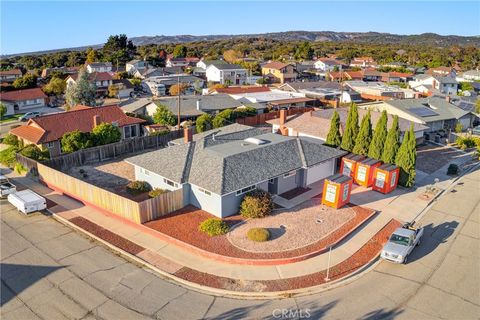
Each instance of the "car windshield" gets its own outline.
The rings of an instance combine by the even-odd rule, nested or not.
[[[401,245],[408,246],[409,244],[409,238],[404,236],[396,235],[398,234],[393,234],[390,239],[391,242]]]

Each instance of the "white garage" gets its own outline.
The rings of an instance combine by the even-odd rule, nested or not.
[[[306,181],[306,185],[309,185],[313,183],[323,179],[333,174],[334,174],[334,169],[335,159],[331,159],[331,160],[326,161],[308,168],[306,173],[307,175]]]

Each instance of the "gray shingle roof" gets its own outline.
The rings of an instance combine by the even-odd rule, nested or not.
[[[180,144],[164,149],[154,151],[127,159],[127,162],[134,164],[177,182],[188,182],[215,193],[220,194],[226,194],[306,166],[311,166],[346,154],[346,152],[322,145],[320,141],[308,138],[287,137],[271,133],[263,133],[261,129],[236,124],[196,135],[193,142],[185,144],[178,140]],[[268,142],[261,145],[247,143],[243,140],[249,137],[254,137]]]
[[[385,103],[401,110],[409,114],[426,122],[441,121],[441,120],[458,119],[469,113],[463,110],[452,104],[448,102],[443,98],[435,97],[429,97],[431,98],[415,99],[402,99],[385,101]],[[438,115],[425,116],[421,116],[416,112],[411,109],[428,108]]]
[[[216,95],[188,96],[182,96],[180,101],[181,105],[181,116],[198,116],[206,112],[219,111],[227,109],[234,109],[243,105],[241,102],[234,99],[226,94],[218,94]],[[157,103],[162,104],[166,106],[175,114],[177,114],[177,97],[169,98],[164,98],[157,100]],[[199,101],[201,110],[197,110],[197,101]]]
[[[217,69],[222,70],[237,70],[239,69],[244,70],[244,68],[242,68],[242,66],[236,64],[220,63],[212,63],[212,64],[208,66],[215,66]]]

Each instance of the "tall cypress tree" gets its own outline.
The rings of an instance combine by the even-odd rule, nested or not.
[[[333,115],[332,115],[330,127],[329,132],[327,136],[326,143],[326,145],[334,147],[338,147],[341,143],[342,140],[341,137],[339,129],[340,129],[340,119],[339,115],[337,111],[334,111]]]
[[[358,154],[367,156],[372,137],[371,119],[370,110],[363,118],[361,123],[360,130],[356,138],[355,145],[352,152]]]
[[[416,141],[415,136],[413,130],[413,123],[409,129],[411,130],[406,131],[401,145],[396,156],[396,164],[400,169],[399,184],[405,187],[411,187],[414,185],[416,172],[415,173],[416,153]]]
[[[358,110],[356,105],[353,102],[349,109],[345,130],[344,134],[342,138],[341,147],[344,150],[352,152],[355,145],[356,138],[358,134],[359,130],[358,123]]]
[[[386,139],[387,133],[387,124],[388,118],[385,109],[382,113],[380,118],[376,124],[371,143],[370,144],[368,152],[368,157],[373,158],[379,160],[381,159],[382,151],[384,148],[384,144]]]
[[[399,116],[395,115],[391,126],[388,132],[383,151],[381,159],[384,163],[388,163],[391,164],[395,163],[395,159],[399,146],[400,130],[399,128],[398,117]]]

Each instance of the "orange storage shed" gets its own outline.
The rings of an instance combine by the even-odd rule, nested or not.
[[[349,203],[352,186],[352,178],[348,176],[340,174],[335,174],[325,179],[324,182],[322,198],[322,204],[332,207],[336,209],[340,208]]]
[[[350,153],[342,158],[341,164],[340,171],[341,174],[349,176],[353,178],[355,174],[357,163],[365,159],[365,157],[361,155]]]
[[[372,186],[374,181],[374,169],[382,164],[382,161],[370,158],[367,158],[357,163],[356,168],[354,179],[356,184],[368,187]]]
[[[374,183],[371,189],[385,194],[386,194],[396,189],[398,183],[399,175],[399,169],[397,166],[390,164],[383,164],[383,165],[376,167],[374,171]]]

